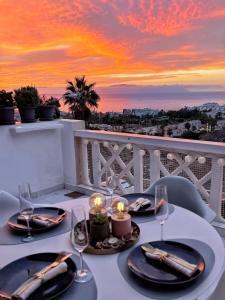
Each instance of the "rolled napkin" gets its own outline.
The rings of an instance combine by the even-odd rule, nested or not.
[[[198,265],[192,264],[181,258],[165,251],[153,247],[149,244],[145,244],[140,247],[144,250],[146,257],[150,258],[154,260],[157,260],[161,262],[166,264],[168,266],[183,274],[190,278],[198,269]]]
[[[151,202],[149,199],[145,198],[138,198],[136,201],[129,205],[129,210],[136,211],[137,211],[141,208],[148,206],[152,203]]]
[[[52,279],[61,274],[66,272],[68,267],[66,263],[62,262],[57,266],[51,269],[40,277],[36,276],[35,274],[29,279],[22,284],[12,295],[12,299],[19,300],[25,300],[36,290],[44,283]],[[39,271],[42,272],[42,271],[43,270]]]
[[[64,214],[57,216],[54,217],[50,215],[46,214],[33,214],[31,217],[31,222],[36,225],[43,227],[48,227],[52,225],[57,224],[65,217],[65,214]],[[17,221],[22,223],[26,223],[26,221],[23,215],[18,215],[17,220]]]

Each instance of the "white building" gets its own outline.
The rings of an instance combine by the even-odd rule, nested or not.
[[[145,108],[141,109],[142,108],[138,109],[125,109],[123,110],[123,114],[129,115],[130,114],[135,115],[141,117],[147,115],[154,116],[158,114],[159,112],[159,110],[155,109]]]

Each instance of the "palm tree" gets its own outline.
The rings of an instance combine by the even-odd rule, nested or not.
[[[100,100],[100,96],[97,94],[93,88],[95,84],[96,83],[87,84],[86,79],[85,81],[85,76],[81,76],[83,77],[75,77],[74,83],[71,81],[67,81],[67,85],[65,94],[64,95],[65,104],[69,105],[69,108],[71,111],[74,119],[81,119],[87,121],[88,121],[91,115],[91,112],[93,108],[97,108],[98,106],[98,101]]]

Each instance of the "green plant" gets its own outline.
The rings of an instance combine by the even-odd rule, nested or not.
[[[85,75],[80,78],[76,77],[74,81],[74,83],[70,81],[67,82],[66,92],[64,95],[65,104],[69,105],[69,108],[72,112],[73,118],[76,119],[81,119],[87,121],[88,121],[91,115],[91,110],[98,107],[98,102],[100,99],[100,97],[93,88],[94,88],[95,83],[87,84],[86,80],[85,79]]]
[[[55,105],[56,107],[60,107],[61,106],[58,98],[54,97],[51,96],[50,98],[46,98],[44,94],[40,100],[40,104],[44,106]]]
[[[13,107],[14,105],[13,97],[12,96],[13,92],[6,92],[5,90],[1,90],[0,93],[0,107]]]
[[[40,98],[38,92],[38,90],[33,86],[25,86],[27,87],[22,87],[18,89],[14,90],[15,96],[14,94],[14,99],[18,107],[36,107],[38,106],[40,102]]]
[[[100,213],[96,215],[93,221],[94,223],[94,224],[98,225],[102,225],[107,223],[108,221],[108,217],[105,215]]]

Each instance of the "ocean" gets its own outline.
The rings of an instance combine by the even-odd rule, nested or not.
[[[177,110],[183,107],[188,106],[198,106],[204,103],[211,102],[216,102],[221,105],[225,105],[225,91],[217,91],[215,92],[198,92],[176,93],[154,93],[156,94],[150,93],[147,94],[139,93],[132,94],[132,93],[113,94],[99,93],[101,98],[98,109],[99,112],[121,112],[124,108],[128,109],[133,108],[147,108],[169,110]],[[52,94],[45,93],[46,96],[50,96],[61,97],[62,95],[54,93]],[[62,101],[62,105],[61,109],[64,111],[68,111],[68,107],[64,106]]]

